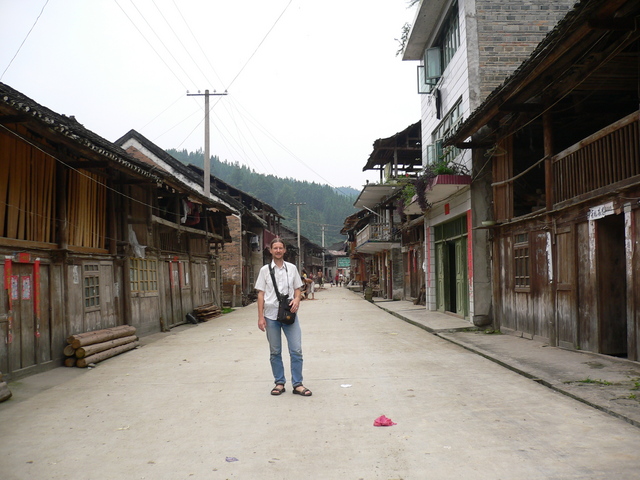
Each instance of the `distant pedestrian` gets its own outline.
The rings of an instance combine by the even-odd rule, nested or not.
[[[258,309],[258,326],[261,331],[266,332],[270,350],[270,361],[275,383],[274,387],[271,391],[271,395],[280,395],[285,392],[286,379],[282,356],[282,331],[286,337],[290,356],[291,378],[294,393],[303,396],[311,396],[312,392],[304,387],[302,374],[303,360],[301,340],[301,331],[298,313],[301,297],[302,280],[295,265],[284,261],[284,255],[286,251],[285,243],[277,237],[271,241],[270,246],[272,261],[261,268],[255,285],[258,295],[257,305]],[[271,276],[271,268],[276,280],[277,288],[281,295],[287,294],[290,301],[291,312],[297,314],[293,324],[283,324],[277,320],[279,302],[276,294]]]
[[[314,300],[315,292],[315,285],[313,277],[313,273],[307,274],[306,270],[303,267],[302,274],[302,280],[304,283],[304,293],[305,299],[308,299],[310,292],[312,296],[311,300]]]

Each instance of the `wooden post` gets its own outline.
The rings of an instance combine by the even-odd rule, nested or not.
[[[57,215],[58,221],[58,244],[61,250],[66,250],[68,247],[68,237],[69,233],[68,228],[67,203],[67,171],[60,163],[56,163],[56,182],[57,186],[56,191]]]
[[[553,117],[550,109],[551,102],[548,98],[545,104],[545,110],[542,117],[543,123],[543,140],[545,160],[545,207],[547,212],[551,211],[555,202],[554,197],[554,183],[552,158],[554,153]],[[551,346],[558,346],[557,326],[558,322],[557,287],[557,264],[556,260],[557,254],[557,247],[555,239],[555,222],[554,227],[547,237],[547,241],[551,243],[547,251],[552,257],[548,263],[549,268],[553,269],[548,273],[553,276],[550,282],[550,297],[552,308],[548,318],[549,328],[549,341]],[[553,221],[551,216],[547,214],[547,221],[550,225]]]
[[[109,239],[109,251],[110,255],[117,255],[117,227],[115,199],[115,194],[113,189],[114,185],[112,179],[107,179],[107,202],[108,204],[107,235]]]
[[[545,187],[546,209],[548,211],[552,210],[554,202],[554,185],[553,172],[552,157],[554,154],[554,144],[552,120],[552,113],[547,109],[543,114],[543,135],[545,162]]]

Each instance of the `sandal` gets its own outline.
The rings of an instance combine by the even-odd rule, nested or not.
[[[276,384],[276,385],[271,391],[271,395],[277,396],[280,395],[286,391],[284,385],[282,384]]]
[[[292,392],[293,394],[297,394],[306,397],[312,396],[312,392],[308,389],[302,385],[295,386]],[[299,387],[302,387],[302,390],[298,390]]]

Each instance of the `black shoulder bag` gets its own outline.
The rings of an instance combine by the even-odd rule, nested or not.
[[[290,311],[290,302],[287,294],[281,295],[278,290],[277,283],[275,277],[273,268],[269,266],[270,273],[279,306],[278,309],[277,320],[285,325],[289,325],[295,323],[296,314]],[[287,275],[288,278],[288,272]]]

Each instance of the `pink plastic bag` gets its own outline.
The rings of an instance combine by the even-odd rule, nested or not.
[[[373,426],[388,426],[397,425],[392,420],[388,418],[384,415],[383,415],[374,420]]]

